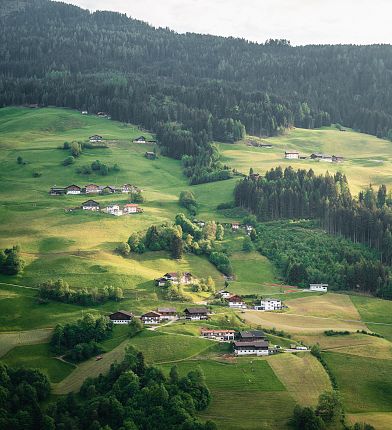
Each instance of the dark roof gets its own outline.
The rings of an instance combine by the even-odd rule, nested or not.
[[[157,308],[157,312],[160,313],[177,313],[176,309],[174,308]]]
[[[246,342],[234,342],[234,346],[237,348],[238,347],[246,347],[263,348],[268,347],[269,343],[268,341],[264,340],[258,340],[260,341]]]
[[[99,203],[93,200],[89,200],[84,202],[83,201],[82,206],[99,206]]]
[[[208,312],[207,308],[200,307],[196,307],[194,308],[187,308],[183,311],[186,313],[193,314],[205,313],[204,314],[208,313]]]
[[[120,313],[127,316],[132,317],[133,317],[133,313],[131,312],[126,311],[122,310],[118,310],[120,311],[113,312],[113,313],[109,315],[109,317],[118,313]]]
[[[70,185],[64,188],[66,188],[67,189],[73,187],[77,187],[75,188],[81,189],[81,187],[79,187],[79,186],[75,184],[72,184]]]
[[[143,136],[138,136],[140,137],[135,138],[135,140],[145,140],[147,139]]]
[[[84,187],[89,187],[93,186],[96,187],[100,187],[96,184],[88,184]]]
[[[250,331],[240,331],[240,337],[243,339],[252,339],[256,338],[265,337],[265,333],[261,330],[252,330]]]
[[[227,300],[233,302],[242,302],[243,300],[240,296],[236,295],[234,295],[232,296],[225,300]]]
[[[154,311],[150,311],[142,315],[142,317],[159,317],[162,315],[159,313]]]

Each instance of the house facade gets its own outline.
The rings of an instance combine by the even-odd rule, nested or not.
[[[114,186],[106,186],[104,187],[100,187],[101,191],[102,192],[108,194],[117,192],[116,191],[116,187]]]
[[[99,135],[94,135],[89,137],[89,141],[92,143],[101,142],[103,139],[103,137]]]
[[[254,308],[255,310],[266,311],[272,311],[281,310],[283,307],[282,301],[278,299],[268,298],[267,299],[263,299],[260,301],[260,305],[256,305]]]
[[[109,315],[109,319],[114,323],[112,324],[129,324],[132,320],[134,316],[131,312],[120,310]]]
[[[201,329],[201,336],[205,338],[218,340],[221,341],[234,341],[235,337],[235,330],[217,330],[205,329]]]
[[[299,159],[299,152],[297,151],[285,151],[285,159]]]
[[[66,189],[63,187],[57,187],[55,186],[50,188],[49,194],[53,196],[56,195],[62,195],[66,194]]]
[[[77,195],[77,194],[81,194],[82,188],[74,184],[70,185],[65,188],[66,192],[66,194]]]
[[[120,216],[123,215],[123,211],[121,210],[119,205],[115,204],[114,205],[110,205],[106,207],[105,212],[106,210],[106,213],[116,216]]]
[[[328,290],[328,284],[324,284],[320,283],[322,284],[310,284],[309,290],[311,291],[320,292],[327,292]]]
[[[99,203],[93,200],[89,200],[83,203],[82,204],[82,208],[83,210],[98,211],[100,210],[100,206]]]
[[[234,231],[238,231],[240,227],[240,223],[239,222],[235,222],[231,224],[232,230]]]
[[[245,342],[238,341],[240,342],[234,342],[234,351],[235,355],[239,356],[252,355],[261,356],[269,354],[269,342],[266,340],[260,340],[258,341]]]
[[[153,311],[151,311],[146,313],[141,316],[141,320],[144,324],[155,325],[160,323],[161,321],[161,314],[157,312]]]
[[[138,188],[135,186],[131,184],[124,184],[121,188],[121,192],[124,193],[129,193],[138,191]]]
[[[217,292],[219,293],[218,294],[221,298],[226,299],[227,299],[233,295],[228,291],[226,290],[221,290]]]
[[[137,204],[125,204],[123,210],[124,214],[130,214],[137,213],[139,208]]]
[[[194,321],[201,320],[207,320],[208,318],[208,312],[207,308],[199,307],[197,308],[187,308],[184,310],[185,318],[189,320],[196,320]]]
[[[237,295],[233,295],[226,299],[230,308],[234,308],[241,309],[246,308],[246,304],[245,303],[241,297]]]
[[[146,158],[151,160],[155,160],[157,157],[155,153],[151,151],[147,151],[145,154],[145,156]]]
[[[89,184],[85,186],[85,193],[88,194],[92,193],[96,193],[96,194],[101,192],[101,189],[98,185],[94,184]]]
[[[146,143],[146,138],[144,136],[140,136],[132,141],[135,143]]]
[[[157,314],[158,312],[161,316],[161,320],[177,320],[178,318],[178,314],[175,308],[157,308]]]

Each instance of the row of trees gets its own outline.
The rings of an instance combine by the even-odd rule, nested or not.
[[[0,250],[0,273],[7,275],[16,275],[22,272],[25,266],[25,260],[21,257],[20,252],[20,246],[12,246],[14,247],[4,250]]]
[[[123,299],[123,290],[119,287],[105,286],[99,289],[95,287],[89,288],[72,289],[67,282],[62,279],[58,279],[56,282],[51,280],[45,281],[38,285],[39,290],[38,295],[40,301],[52,300],[67,303],[73,303],[86,306],[104,303],[107,301],[119,301]]]

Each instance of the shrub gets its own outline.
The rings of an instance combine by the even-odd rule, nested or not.
[[[74,163],[75,163],[75,158],[72,156],[68,156],[65,160],[64,158],[63,165],[66,166],[70,165]]]

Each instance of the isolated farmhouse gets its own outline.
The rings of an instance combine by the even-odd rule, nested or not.
[[[129,324],[133,318],[133,314],[130,312],[122,310],[113,313],[109,315],[109,319],[114,323],[112,324]]]

